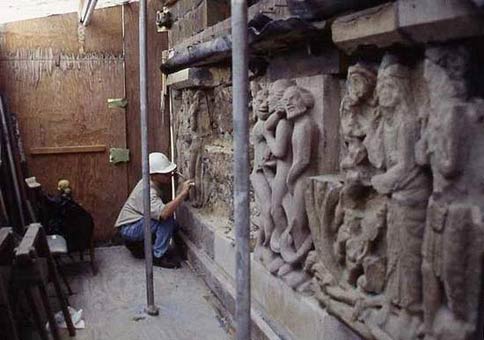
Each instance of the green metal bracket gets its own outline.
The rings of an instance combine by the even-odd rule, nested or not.
[[[128,104],[128,100],[125,98],[111,98],[107,100],[108,104],[108,108],[125,108]]]
[[[130,161],[130,154],[129,149],[117,148],[111,148],[110,151],[109,161],[113,164],[125,163]]]

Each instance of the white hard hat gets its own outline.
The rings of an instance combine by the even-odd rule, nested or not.
[[[163,174],[170,173],[176,169],[176,164],[170,161],[163,153],[158,152],[154,152],[149,154],[149,162],[150,174],[158,174],[156,173]]]

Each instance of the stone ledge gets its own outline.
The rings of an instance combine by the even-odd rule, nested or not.
[[[212,261],[208,255],[198,248],[190,241],[186,235],[181,236],[188,249],[188,258],[194,270],[198,272],[211,290],[220,301],[224,309],[222,312],[227,319],[235,326],[235,323],[232,316],[235,312],[235,287],[233,281]],[[279,340],[281,339],[266,322],[261,315],[260,311],[257,308],[251,307],[252,331],[252,339],[258,339]]]
[[[455,0],[400,0],[340,17],[334,21],[331,28],[333,42],[340,48],[348,53],[352,53],[361,46],[375,46],[379,48],[388,47],[394,44],[410,45],[466,38],[475,36],[484,35],[484,12],[469,1]]]
[[[295,292],[282,281],[271,275],[257,262],[251,259],[252,291],[252,317],[257,333],[265,338],[271,339],[277,336],[286,339],[306,339],[356,340],[361,338],[354,334],[348,327],[325,311],[314,298],[305,296]],[[234,280],[235,274],[235,249],[234,242],[226,236],[224,229],[214,227],[198,219],[199,215],[193,213],[191,208],[184,206],[177,214],[178,221],[186,234],[185,239],[189,249],[189,259],[197,271],[201,273],[207,284],[231,314],[233,315],[235,290]],[[199,235],[204,239],[209,241],[198,240]]]

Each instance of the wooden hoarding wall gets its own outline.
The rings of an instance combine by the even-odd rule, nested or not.
[[[138,2],[125,5],[124,21],[125,25],[126,88],[128,101],[127,116],[130,128],[127,135],[128,144],[130,148],[132,160],[128,170],[128,179],[130,190],[139,181],[141,172],[141,156],[139,106],[139,35]],[[165,152],[169,157],[169,111],[165,110],[164,114],[161,114],[161,100],[162,82],[160,68],[162,51],[168,48],[167,33],[158,33],[155,26],[156,11],[163,8],[161,1],[155,0],[149,0],[148,5],[147,35],[148,41],[148,84],[150,84],[148,96],[149,127],[149,150]]]
[[[96,10],[88,27],[79,27],[76,13],[31,20],[4,25],[0,29],[0,91],[7,95],[9,109],[18,114],[21,132],[31,174],[35,176],[47,192],[54,193],[59,178],[68,178],[71,182],[76,200],[92,213],[96,222],[95,239],[105,241],[114,235],[114,222],[135,180],[141,176],[139,164],[139,100],[135,99],[139,90],[139,76],[137,72],[137,58],[128,59],[128,55],[137,54],[138,47],[125,42],[123,36],[123,6],[111,8]],[[151,145],[166,153],[169,149],[168,138],[157,138],[168,134],[169,121],[162,125],[159,104],[161,81],[158,68],[159,60],[150,54],[150,71],[157,72],[158,76],[150,76],[150,112],[152,128],[150,132]],[[109,147],[131,149],[131,163],[114,165],[109,162]],[[107,99],[125,97],[130,100],[127,108],[108,108]],[[46,152],[38,154],[37,150],[65,150],[65,146],[81,148],[66,148],[71,152],[59,154]],[[125,5],[125,9],[131,10],[132,5]],[[167,133],[161,133],[164,125]]]

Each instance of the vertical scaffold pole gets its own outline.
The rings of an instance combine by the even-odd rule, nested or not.
[[[144,241],[145,255],[146,277],[147,306],[145,310],[149,315],[158,315],[159,310],[154,304],[153,270],[152,243],[150,209],[150,183],[149,166],[148,143],[148,95],[147,72],[147,28],[146,24],[147,12],[147,0],[139,0],[139,46],[140,92],[140,111],[141,143],[142,168],[143,190],[144,226]]]
[[[250,221],[249,208],[249,129],[248,106],[248,71],[247,0],[231,0],[232,55],[233,106],[234,150],[234,216],[236,232],[236,332],[236,340],[250,340],[250,265],[249,232]]]

